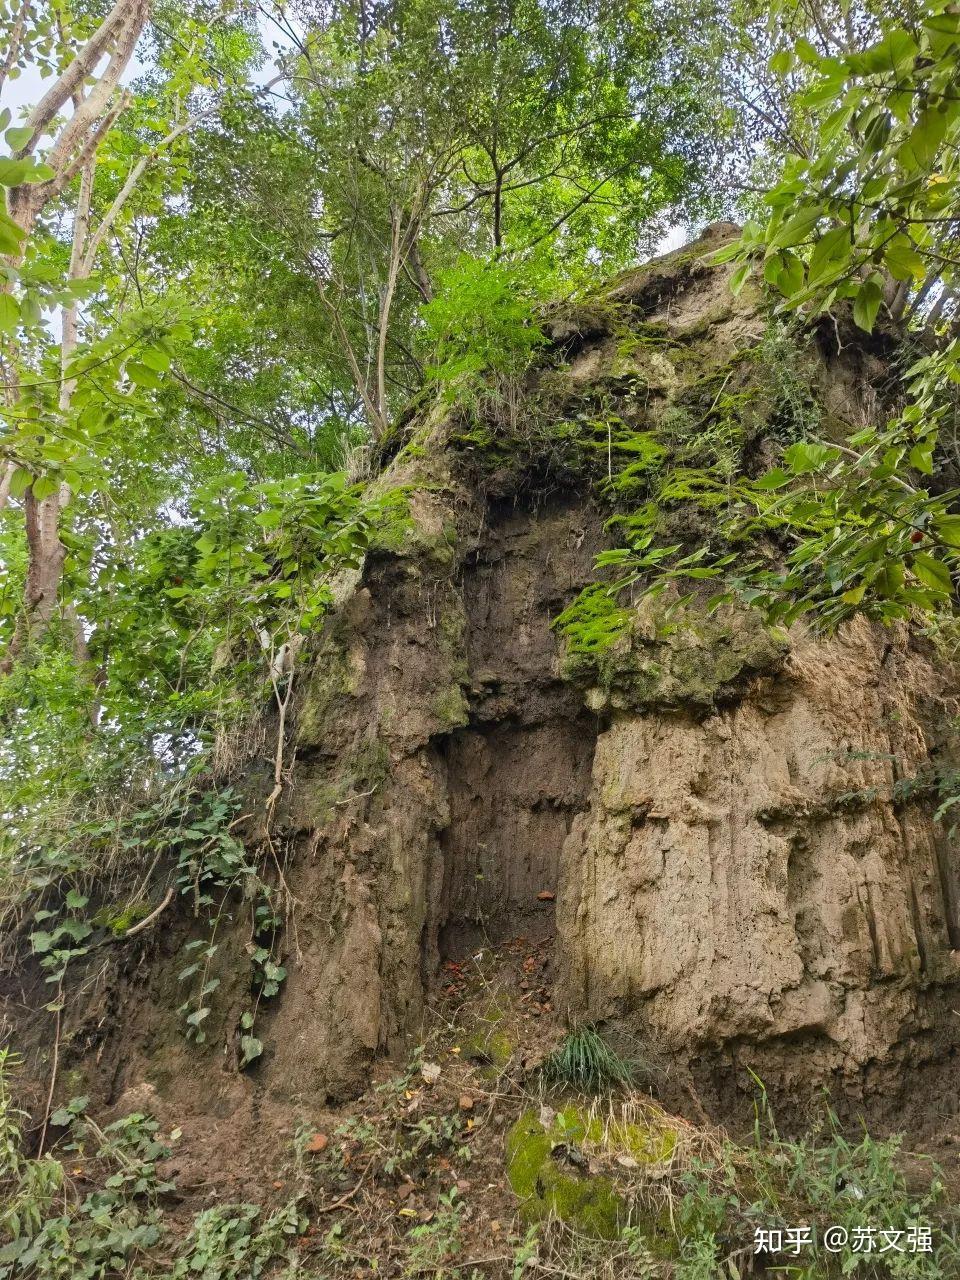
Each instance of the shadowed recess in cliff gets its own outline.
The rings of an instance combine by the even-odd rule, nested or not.
[[[456,732],[444,746],[451,825],[440,836],[443,870],[438,948],[442,958],[458,958],[478,945],[498,943],[517,934],[540,941],[552,934],[560,852],[575,814],[587,807],[596,731],[594,717],[581,716],[578,720],[554,719],[533,727],[504,724]]]
[[[435,959],[458,958],[477,947],[520,935],[543,941],[553,934],[560,853],[576,814],[588,806],[597,730],[596,716],[585,710],[567,683],[557,678],[557,641],[550,624],[560,604],[589,577],[593,542],[584,527],[584,507],[569,497],[556,497],[533,511],[522,504],[491,504],[482,546],[463,566],[462,585],[466,624],[464,638],[468,670],[469,725],[436,740],[435,748],[446,786],[449,820],[439,836],[439,897],[434,917],[437,931]]]

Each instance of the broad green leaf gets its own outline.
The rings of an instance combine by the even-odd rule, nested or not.
[[[263,1054],[263,1044],[261,1040],[251,1035],[243,1035],[240,1042],[242,1056],[241,1061],[241,1065],[245,1066]]]
[[[919,51],[917,44],[908,31],[901,29],[896,29],[884,37],[881,41],[867,49],[859,58],[865,71],[869,74],[907,70]]]
[[[933,108],[925,108],[920,114],[908,140],[900,152],[908,164],[912,163],[922,169],[928,168],[936,158],[944,139],[948,119],[945,114]]]
[[[775,233],[770,242],[770,248],[781,248],[798,245],[806,241],[822,217],[824,212],[822,206],[817,205],[804,209],[787,220]]]
[[[753,488],[764,490],[772,490],[781,488],[790,482],[793,477],[787,472],[780,468],[775,468],[763,475],[753,482]]]
[[[10,293],[0,293],[0,333],[12,334],[16,331],[20,317],[20,309],[17,301]]]
[[[37,501],[41,501],[55,493],[59,487],[59,481],[49,475],[41,475],[34,480],[32,486],[32,492],[34,497]]]
[[[149,389],[158,389],[163,386],[163,382],[156,372],[140,361],[131,360],[126,363],[125,371],[130,380],[139,386]]]
[[[751,263],[748,260],[739,266],[734,272],[730,280],[730,289],[735,296],[741,292],[751,269]]]
[[[6,130],[4,135],[6,143],[12,152],[15,152],[26,146],[33,136],[34,131],[33,128],[26,126],[14,126]]]
[[[924,552],[920,552],[913,556],[911,567],[915,574],[925,586],[940,594],[949,594],[952,590],[952,581],[949,569],[943,562]]]
[[[921,279],[926,275],[927,268],[925,261],[905,237],[898,237],[884,249],[884,259],[890,273],[898,280]]]
[[[856,324],[867,333],[872,331],[882,299],[882,287],[875,278],[871,277],[860,285],[853,305],[853,317]]]
[[[932,523],[935,534],[942,542],[951,547],[960,548],[960,515],[946,515],[935,517]]]
[[[784,460],[794,475],[807,474],[820,469],[836,461],[839,456],[838,450],[813,442],[797,441],[784,452]]]
[[[852,248],[849,229],[845,227],[836,227],[823,234],[818,240],[811,253],[808,268],[808,281],[810,285],[817,284],[827,279],[834,279],[850,261]]]

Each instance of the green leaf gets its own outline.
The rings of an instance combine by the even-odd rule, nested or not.
[[[6,130],[4,137],[7,145],[13,153],[20,150],[32,139],[34,133],[34,129],[28,126],[15,126]]]
[[[814,67],[819,66],[822,60],[821,54],[812,44],[809,40],[804,37],[800,37],[795,44],[795,51],[798,58],[806,65]]]
[[[140,353],[142,363],[151,369],[159,372],[163,372],[170,368],[171,359],[168,353],[158,346],[152,346],[145,349]]]
[[[901,149],[902,157],[908,164],[912,163],[922,169],[927,169],[936,158],[945,135],[947,124],[947,116],[936,109],[925,108],[920,114],[908,140]]]
[[[735,297],[741,292],[751,269],[751,263],[747,261],[739,266],[734,272],[730,281],[730,288]]]
[[[768,65],[771,72],[775,74],[782,75],[789,73],[793,66],[795,61],[795,56],[792,50],[786,49],[777,51],[771,58]]]
[[[808,283],[812,285],[827,279],[834,279],[850,261],[852,249],[849,230],[845,227],[836,227],[823,234],[818,240],[811,253],[808,269]]]
[[[802,288],[804,277],[804,264],[798,255],[787,248],[768,260],[764,269],[764,278],[786,298],[790,298]]]
[[[19,467],[14,470],[11,478],[9,490],[12,497],[19,498],[25,494],[33,479],[33,474],[24,467]]]
[[[941,541],[951,547],[960,548],[960,515],[936,516],[932,522],[935,533]]]
[[[263,1054],[263,1045],[262,1041],[251,1035],[243,1035],[240,1042],[242,1055],[241,1062],[241,1066],[245,1066]]]
[[[125,371],[130,380],[139,386],[149,389],[158,389],[163,386],[163,382],[156,372],[145,364],[138,361],[130,360],[125,367]]]
[[[907,30],[897,29],[892,31],[879,42],[866,50],[859,58],[860,64],[868,74],[877,74],[892,71],[900,71],[909,68],[919,51],[917,44]]]
[[[784,452],[784,459],[794,475],[812,473],[837,460],[839,454],[835,449],[813,442],[797,441]]]
[[[884,257],[886,265],[891,274],[898,280],[921,279],[926,275],[926,265],[924,260],[905,237],[898,237],[884,249]]]
[[[804,209],[787,220],[775,233],[770,242],[770,248],[782,248],[799,244],[805,242],[825,212],[820,204]]]
[[[882,289],[880,283],[872,276],[860,286],[853,307],[853,317],[856,324],[867,333],[872,331],[882,299]]]
[[[50,496],[58,490],[59,486],[59,481],[53,477],[48,475],[42,475],[33,480],[32,487],[32,492],[34,497],[38,502]]]
[[[793,477],[781,468],[775,468],[763,475],[753,482],[754,489],[771,490],[780,488],[789,483]]]
[[[933,473],[933,442],[925,442],[916,444],[911,450],[909,456],[909,465],[924,474],[929,475]]]
[[[923,584],[939,594],[948,595],[952,592],[952,579],[949,569],[943,562],[924,552],[920,552],[913,557],[911,567],[914,573]]]
[[[12,334],[16,331],[20,317],[20,309],[17,301],[10,293],[0,293],[0,333]]]
[[[26,159],[16,160],[9,157],[0,157],[0,185],[11,187],[21,184],[26,178],[33,166],[32,160]]]

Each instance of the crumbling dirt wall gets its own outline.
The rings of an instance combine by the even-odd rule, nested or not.
[[[894,1106],[916,1094],[919,1080],[949,1091],[960,1000],[956,946],[960,933],[955,852],[924,793],[897,793],[943,746],[944,727],[958,711],[956,674],[904,630],[857,624],[831,640],[769,634],[756,617],[733,610],[711,617],[691,604],[677,627],[641,613],[631,642],[604,674],[564,657],[552,620],[595,575],[594,557],[610,540],[589,478],[548,466],[535,438],[523,463],[479,445],[453,410],[436,408],[407,424],[379,484],[406,487],[411,513],[370,554],[362,571],[338,585],[338,607],[300,659],[292,780],[276,810],[273,837],[295,905],[285,938],[287,981],[257,1019],[265,1053],[245,1074],[236,1073],[237,998],[212,1019],[209,1049],[184,1045],[174,1027],[176,934],[143,939],[107,990],[68,1011],[74,1062],[107,1062],[107,1102],[148,1081],[155,1094],[210,1117],[286,1115],[291,1105],[347,1097],[363,1088],[375,1055],[398,1051],[420,1032],[441,961],[515,935],[553,940],[553,1008],[562,1020],[591,1020],[622,1031],[723,1113],[740,1090],[753,1094],[747,1067],[798,1101],[827,1084],[857,1100],[867,1091]],[[711,372],[763,335],[763,303],[756,291],[730,297],[726,270],[704,266],[702,255],[731,232],[721,226],[698,244],[616,281],[603,305],[553,317],[553,375],[572,393],[600,386],[612,407],[625,394],[657,423],[695,372]],[[813,342],[808,384],[831,414],[854,420],[875,412],[890,379],[881,351]],[[610,333],[606,308],[612,300],[644,341]],[[750,444],[757,468],[772,460],[762,431]]]

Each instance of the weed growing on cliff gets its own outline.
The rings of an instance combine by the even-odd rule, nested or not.
[[[273,1275],[276,1264],[284,1260],[293,1263],[292,1249],[295,1238],[306,1225],[296,1203],[291,1201],[275,1211],[260,1224],[261,1207],[251,1204],[216,1205],[198,1214],[170,1275],[170,1280],[257,1280],[269,1269]]]
[[[931,1162],[926,1190],[908,1189],[901,1166],[899,1139],[876,1140],[865,1132],[856,1142],[846,1138],[832,1112],[820,1128],[793,1142],[780,1136],[765,1093],[761,1091],[753,1142],[742,1147],[726,1140],[712,1157],[698,1161],[681,1179],[684,1191],[677,1218],[681,1263],[676,1274],[683,1280],[711,1280],[756,1253],[757,1230],[767,1231],[765,1263],[800,1280],[856,1275],[877,1280],[909,1277],[913,1280],[935,1280],[960,1271],[960,1241],[957,1218],[947,1201],[940,1173]],[[789,1229],[809,1228],[809,1240],[795,1250],[790,1243]]]
[[[622,1058],[610,1047],[593,1027],[585,1026],[569,1032],[561,1045],[545,1061],[542,1068],[545,1079],[556,1084],[566,1085],[588,1092],[599,1092],[630,1083],[633,1072],[631,1064]]]
[[[290,1250],[306,1224],[295,1198],[260,1220],[261,1207],[247,1204],[216,1205],[197,1214],[185,1238],[179,1244],[164,1218],[161,1200],[175,1185],[160,1178],[159,1163],[171,1156],[171,1146],[161,1138],[157,1121],[136,1112],[102,1128],[87,1113],[87,1099],[77,1098],[50,1118],[61,1134],[53,1151],[32,1158],[24,1154],[19,1114],[11,1103],[8,1076],[13,1063],[6,1050],[0,1052],[0,1280],[103,1280],[120,1275],[139,1280],[158,1274],[177,1280],[257,1280],[284,1262],[295,1264]],[[159,1264],[154,1254],[157,1249],[167,1250],[169,1262]]]
[[[421,310],[426,340],[435,357],[427,372],[428,378],[440,387],[446,399],[476,404],[489,379],[513,379],[522,374],[546,339],[537,317],[538,305],[550,292],[547,280],[530,261],[519,268],[506,261],[463,259],[456,267],[442,275],[438,295]]]
[[[106,1276],[130,1272],[139,1259],[161,1239],[162,1230],[156,1201],[171,1186],[158,1176],[157,1163],[170,1155],[170,1147],[159,1140],[157,1122],[135,1113],[102,1129],[85,1114],[86,1099],[75,1099],[69,1106],[53,1113],[53,1125],[64,1128],[63,1153],[69,1156],[70,1174],[60,1159],[49,1153],[33,1158],[24,1155],[18,1114],[12,1107],[6,1073],[13,1064],[5,1050],[0,1053],[0,1151],[4,1156],[0,1171],[0,1280],[101,1280]],[[80,1189],[80,1181],[94,1187],[85,1195]]]
[[[405,1270],[408,1275],[432,1274],[438,1280],[446,1274],[445,1264],[456,1257],[459,1250],[463,1216],[465,1207],[462,1200],[458,1198],[458,1189],[454,1186],[439,1195],[436,1211],[431,1221],[412,1227],[406,1236],[411,1245]]]

